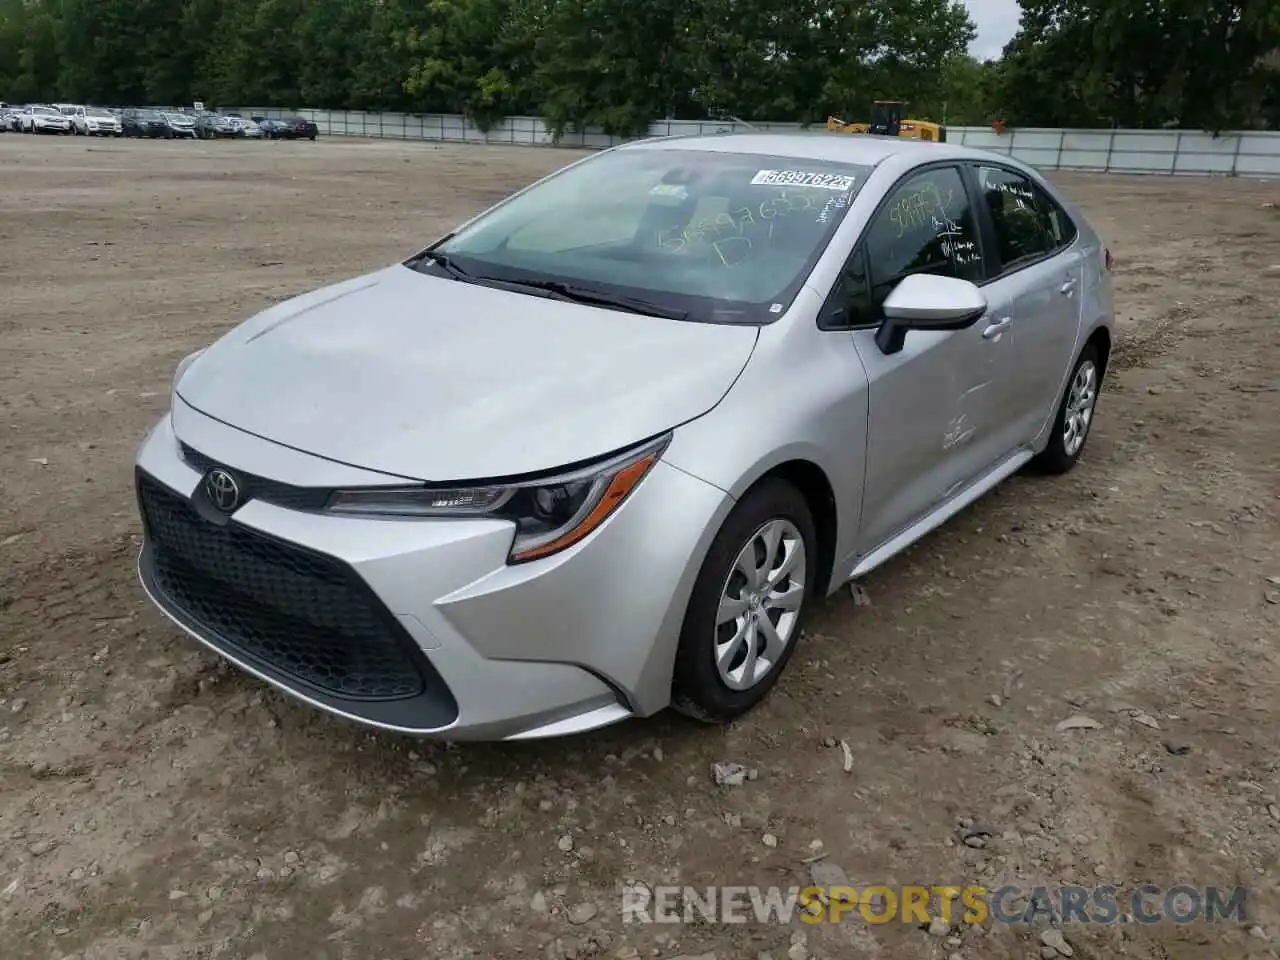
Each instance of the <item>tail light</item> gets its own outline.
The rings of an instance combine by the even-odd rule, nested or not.
[[[1112,272],[1114,264],[1113,258],[1109,248],[1104,248],[1104,265],[1107,272]]]

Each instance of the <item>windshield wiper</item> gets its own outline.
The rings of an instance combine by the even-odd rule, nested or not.
[[[461,269],[448,255],[428,250],[420,254],[412,265],[416,267],[425,262],[433,263],[445,271],[448,275],[457,280],[470,281],[474,280],[471,274]]]
[[[562,299],[582,303],[616,308],[638,314],[680,321],[687,319],[688,313],[646,299],[614,294],[561,281],[539,280],[504,280],[503,283],[543,290]]]
[[[457,280],[501,287],[512,287],[540,291],[543,295],[574,302],[610,307],[638,314],[680,321],[687,319],[689,313],[645,299],[614,294],[561,281],[539,280],[517,280],[481,274],[473,274],[460,268],[449,255],[429,250],[421,253],[408,264],[416,269],[425,263],[432,263]]]

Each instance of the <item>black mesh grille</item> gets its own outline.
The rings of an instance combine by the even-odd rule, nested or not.
[[[293,486],[242,471],[236,468],[235,475],[240,484],[244,500],[259,499],[276,505],[299,510],[322,510],[326,505],[333,491],[327,488]],[[181,447],[183,459],[194,469],[204,474],[214,467],[230,467],[231,465],[218,462],[183,443]]]
[[[413,697],[423,692],[424,681],[408,639],[349,567],[337,560],[258,534],[234,523],[220,526],[202,519],[186,500],[139,472],[138,493],[148,537],[155,583],[190,619],[227,646],[311,686],[346,699],[385,700]]]

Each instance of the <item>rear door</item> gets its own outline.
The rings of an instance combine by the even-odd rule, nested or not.
[[[1012,322],[1007,335],[1012,362],[1008,380],[998,386],[1000,403],[1008,404],[1019,443],[1030,443],[1052,416],[1075,353],[1080,328],[1084,259],[1076,228],[1064,211],[1028,175],[997,163],[972,165],[983,204],[984,231],[997,258],[996,275],[987,288],[989,296],[996,292],[1012,303]]]

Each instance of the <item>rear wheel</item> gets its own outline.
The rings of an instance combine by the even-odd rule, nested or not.
[[[1033,467],[1043,473],[1060,475],[1071,469],[1080,457],[1092,426],[1101,379],[1100,357],[1096,346],[1090,342],[1083,350],[1073,369],[1058,410],[1047,446],[1032,462]]]
[[[804,497],[791,483],[773,477],[750,491],[735,507],[716,536],[696,580],[683,623],[673,674],[672,704],[678,711],[707,723],[725,723],[759,703],[773,687],[799,642],[804,614],[808,607],[817,560],[813,519]]]

